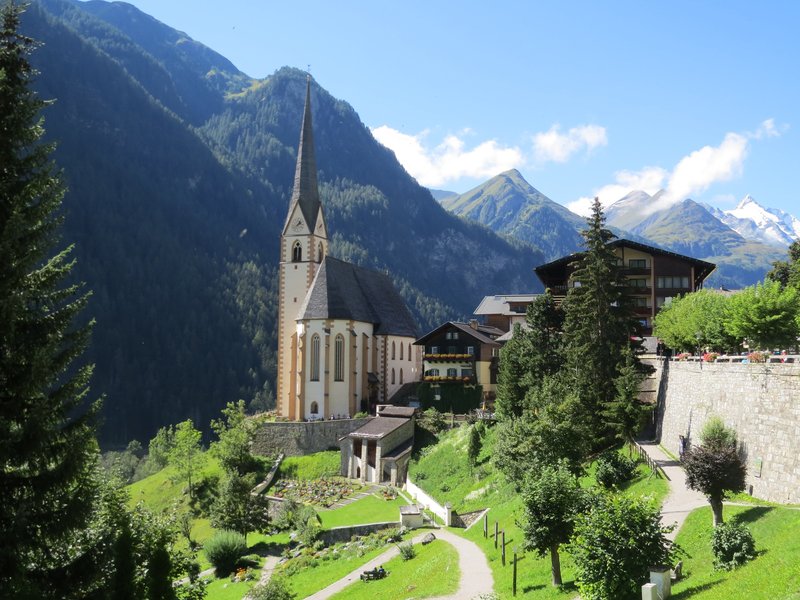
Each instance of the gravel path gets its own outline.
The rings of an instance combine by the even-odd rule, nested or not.
[[[666,475],[669,482],[670,491],[663,504],[661,514],[661,520],[664,525],[677,524],[676,528],[668,535],[669,539],[674,540],[687,515],[694,509],[708,505],[708,501],[704,495],[696,491],[687,489],[685,481],[685,473],[679,462],[672,459],[655,442],[641,442],[640,445],[649,456],[656,462]]]
[[[493,586],[493,577],[485,556],[478,546],[472,542],[440,528],[433,533],[436,537],[454,546],[459,554],[459,567],[461,571],[461,581],[458,589],[453,595],[445,597],[449,600],[469,600],[481,594],[492,592]],[[362,572],[378,567],[397,555],[400,551],[395,546],[354,570],[346,576],[313,595],[309,596],[307,600],[323,600],[340,591],[354,582],[359,580]],[[420,542],[426,533],[414,537],[411,542],[415,544]],[[433,600],[446,600],[443,597]]]

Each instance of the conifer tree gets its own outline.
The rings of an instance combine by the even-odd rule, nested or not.
[[[625,357],[623,349],[630,344],[630,338],[637,331],[632,309],[625,295],[625,281],[613,249],[607,244],[615,237],[605,226],[605,219],[599,199],[595,198],[591,215],[587,220],[587,228],[582,232],[587,249],[581,256],[571,277],[573,283],[563,304],[564,320],[565,367],[585,412],[584,417],[592,432],[592,444],[596,449],[609,442],[615,433],[603,417],[603,410],[616,396],[615,381]]]
[[[6,1],[0,12],[0,238],[0,589],[7,598],[70,598],[88,595],[95,586],[96,566],[84,548],[82,531],[89,521],[94,504],[95,489],[93,473],[97,452],[94,423],[97,405],[88,406],[88,383],[93,366],[77,364],[90,336],[91,324],[76,324],[89,296],[77,284],[65,284],[72,268],[71,247],[49,256],[61,223],[59,211],[64,190],[50,157],[52,146],[41,142],[43,131],[40,113],[45,104],[30,88],[34,74],[27,57],[36,44],[18,32],[22,9]]]

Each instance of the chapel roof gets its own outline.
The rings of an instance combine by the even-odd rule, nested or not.
[[[368,438],[372,439],[385,437],[385,436],[408,423],[409,419],[382,417],[378,416],[371,419],[362,426],[349,434],[350,438]]]
[[[417,337],[417,328],[414,319],[388,275],[352,264],[326,255],[320,266],[299,314],[298,320],[319,319],[340,319],[364,322],[373,324],[375,335],[391,335]]]

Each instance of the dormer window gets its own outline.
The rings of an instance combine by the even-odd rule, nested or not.
[[[300,242],[296,241],[292,248],[292,262],[301,262],[302,258],[302,247]]]

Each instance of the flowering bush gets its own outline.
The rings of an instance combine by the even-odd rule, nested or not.
[[[768,353],[755,351],[748,354],[748,358],[749,362],[754,363],[765,363],[768,357]]]
[[[679,353],[675,358],[680,361],[683,361],[687,359],[691,356],[688,352],[682,352],[684,353]]]
[[[708,352],[703,354],[703,361],[706,362],[713,362],[718,358],[719,354],[714,352]]]

